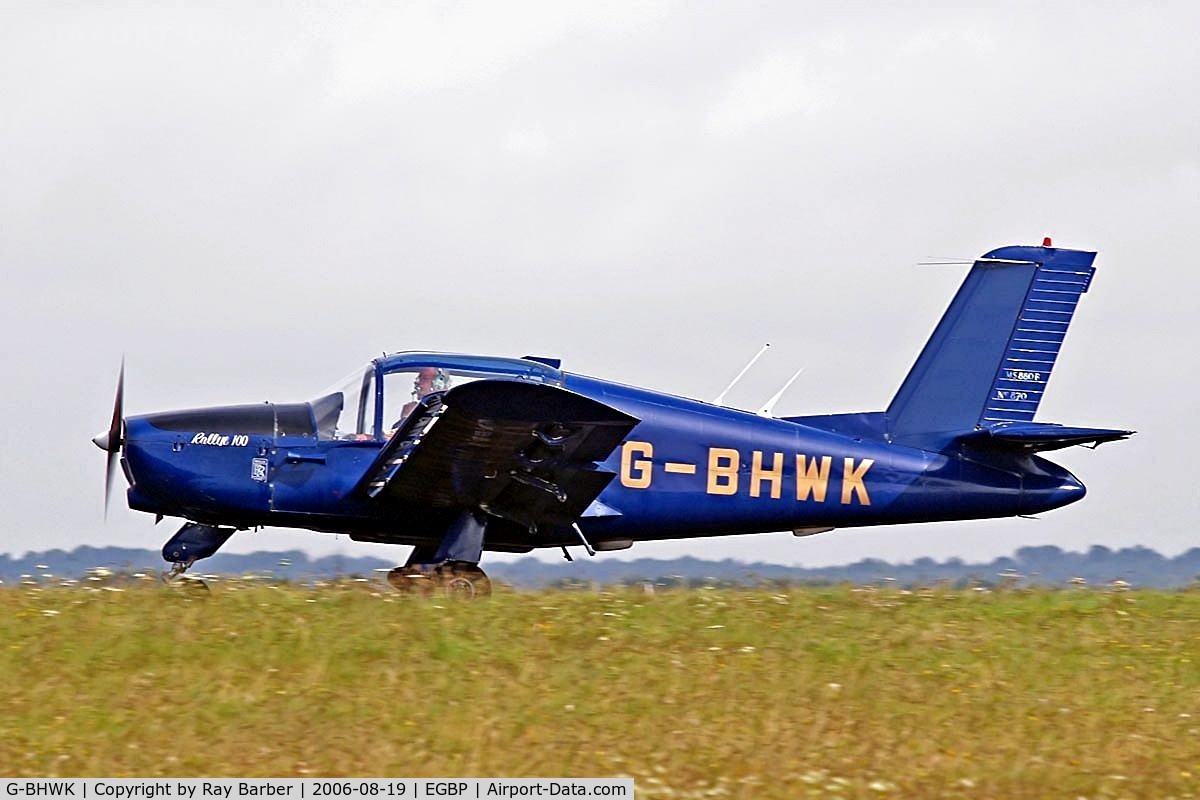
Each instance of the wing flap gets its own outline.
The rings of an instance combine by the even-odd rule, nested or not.
[[[490,513],[525,525],[573,523],[611,481],[613,473],[597,468],[639,420],[593,399],[553,386],[512,381],[482,380],[458,386],[439,396],[429,395],[397,431],[366,473],[359,489],[373,498],[448,507],[481,508]]]

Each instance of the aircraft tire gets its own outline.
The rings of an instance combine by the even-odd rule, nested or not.
[[[471,600],[490,596],[492,589],[490,578],[475,564],[452,562],[440,565],[432,570],[424,569],[415,566],[394,568],[387,575],[388,583],[401,594],[427,598],[437,596],[453,599]]]
[[[492,591],[491,580],[477,565],[466,563],[450,563],[442,565],[438,568],[440,579],[440,593],[449,599],[464,600],[473,600],[490,596]]]
[[[418,567],[399,567],[389,571],[387,578],[389,584],[396,590],[402,594],[421,597],[431,597],[437,588],[438,580],[437,575],[425,572]]]
[[[163,582],[166,587],[175,591],[181,592],[191,596],[206,596],[210,594],[211,590],[207,582],[198,577],[184,575],[180,575],[169,579],[164,578]]]

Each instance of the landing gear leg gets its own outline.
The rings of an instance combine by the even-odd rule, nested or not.
[[[162,580],[166,583],[171,583],[178,579],[195,563],[195,559],[191,559],[193,560],[173,562],[171,569],[167,572],[162,573]]]

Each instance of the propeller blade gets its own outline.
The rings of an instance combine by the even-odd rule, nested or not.
[[[123,443],[123,400],[125,364],[123,357],[121,362],[112,418],[105,440],[104,448],[107,452],[107,458],[105,482],[105,519],[107,517],[115,469]]]
[[[111,495],[111,488],[116,465],[119,458],[119,451],[111,451],[107,457],[105,484],[105,493],[104,504],[105,520],[107,518]]]
[[[120,443],[121,428],[123,419],[123,395],[125,364],[123,356],[121,363],[117,389],[114,404],[114,409],[109,431],[110,440],[110,447],[119,447]]]

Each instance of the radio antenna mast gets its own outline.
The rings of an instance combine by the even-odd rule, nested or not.
[[[776,394],[771,397],[757,413],[761,416],[768,417],[772,416],[773,408],[786,392],[804,371],[803,366],[793,374],[793,375],[780,389]]]
[[[742,378],[770,347],[770,343],[766,343],[735,377],[723,391],[714,399],[713,404],[723,406],[727,394]]]

